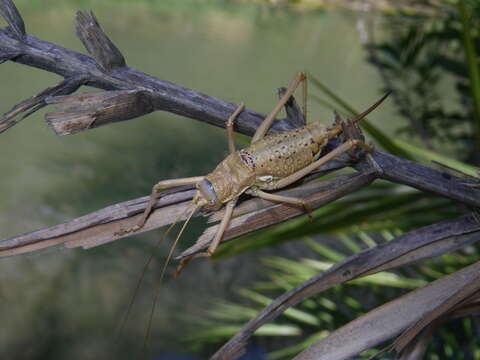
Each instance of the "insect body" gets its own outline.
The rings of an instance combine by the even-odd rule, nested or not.
[[[222,189],[216,196],[222,196],[222,203],[230,200],[250,188],[257,188],[265,190],[276,190],[278,181],[304,168],[316,160],[329,138],[335,137],[335,130],[323,126],[318,123],[313,123],[302,128],[292,130],[265,137],[257,141],[246,148],[231,154],[210,174],[205,177],[205,181],[212,183],[216,189]],[[233,179],[225,184],[226,177]],[[222,182],[229,188],[223,190]]]
[[[263,191],[280,189],[293,183],[335,157],[356,147],[362,147],[368,151],[372,148],[357,139],[349,139],[326,155],[321,156],[322,150],[329,140],[339,135],[344,129],[341,122],[328,127],[317,121],[300,128],[282,132],[269,136],[265,136],[280,109],[284,106],[300,83],[306,80],[305,73],[299,73],[276,106],[257,129],[248,148],[236,151],[234,142],[233,129],[234,119],[245,109],[242,103],[228,120],[226,127],[230,154],[208,175],[188,178],[165,180],[154,185],[149,202],[138,224],[128,229],[120,231],[117,235],[122,235],[139,230],[143,227],[157,200],[157,193],[162,189],[183,185],[196,185],[197,190],[191,203],[180,217],[191,210],[171,249],[160,275],[160,284],[177,243],[192,216],[199,209],[218,210],[225,204],[226,210],[214,238],[206,252],[196,254],[182,260],[176,273],[192,258],[202,256],[211,256],[215,251],[229,225],[238,198],[244,193],[272,201],[286,203],[302,207],[309,213],[308,205],[303,199],[278,195]],[[358,122],[374,109],[386,98],[387,94],[364,112],[353,119],[352,123]],[[153,313],[159,289],[158,285],[146,334],[144,347],[148,341]],[[131,308],[140,282],[153,256],[153,253],[146,264],[129,308]],[[173,228],[175,221],[164,236]],[[130,311],[128,309],[126,319]]]
[[[202,253],[194,256],[209,256],[213,254],[227,228],[237,201],[240,195],[245,193],[268,200],[301,206],[308,212],[308,206],[303,199],[277,195],[263,191],[280,189],[293,183],[316,169],[333,158],[355,147],[362,147],[367,150],[372,150],[369,146],[357,139],[349,139],[334,150],[321,157],[322,150],[329,140],[339,135],[344,130],[341,124],[326,126],[317,121],[300,128],[287,131],[268,136],[265,135],[280,109],[284,106],[300,83],[306,80],[305,73],[299,73],[279,102],[258,128],[249,147],[238,151],[235,150],[233,131],[233,122],[243,109],[243,104],[239,106],[229,119],[227,123],[227,132],[230,154],[209,174],[203,177],[196,177],[161,181],[153,187],[149,203],[139,223],[130,229],[124,230],[120,234],[136,231],[144,225],[156,201],[158,191],[170,187],[182,185],[196,185],[197,190],[190,207],[186,210],[193,208],[188,218],[198,209],[217,210],[226,205],[226,210],[218,230],[206,253]],[[386,98],[387,94],[364,112],[351,121],[358,122],[374,109]]]

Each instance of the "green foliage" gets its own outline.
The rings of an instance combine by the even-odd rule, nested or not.
[[[395,102],[401,115],[408,119],[408,124],[399,131],[412,136],[432,150],[452,149],[458,158],[471,162],[479,162],[480,138],[479,114],[480,104],[480,85],[477,50],[480,45],[480,37],[478,31],[480,6],[479,2],[469,2],[459,1],[458,8],[449,4],[444,5],[444,15],[432,18],[418,19],[393,18],[389,24],[390,38],[371,47],[370,60],[378,69],[384,80],[387,87],[393,89]]]
[[[478,251],[472,247],[456,253],[445,255],[440,259],[426,261],[425,263],[395,272],[382,272],[354,280],[325,292],[320,296],[310,298],[284,312],[274,323],[260,328],[254,335],[258,337],[277,335],[294,337],[296,341],[289,341],[291,345],[270,353],[269,358],[274,359],[291,357],[307,348],[350,320],[383,303],[389,298],[398,297],[408,290],[423,286],[438,277],[457,270],[477,259]],[[381,233],[376,233],[367,240],[362,232],[345,237],[339,238],[340,242],[332,241],[321,243],[310,238],[303,239],[312,252],[311,257],[300,260],[293,260],[282,257],[264,257],[263,262],[269,269],[265,279],[256,283],[253,290],[241,289],[237,291],[243,298],[242,303],[235,303],[220,301],[207,311],[206,317],[196,319],[197,327],[187,341],[190,346],[198,347],[202,344],[218,344],[233,335],[248,320],[280,294],[300,284],[315,274],[328,268],[352,253],[350,244],[354,244],[358,251],[367,246],[390,240],[393,236],[388,229]],[[475,336],[472,331],[472,319],[464,319],[453,324],[456,330],[455,336],[449,335],[449,329],[443,329],[438,333],[443,342],[433,342],[431,353],[448,353],[454,349],[459,359],[474,355]],[[359,359],[368,359],[377,349],[363,354]]]

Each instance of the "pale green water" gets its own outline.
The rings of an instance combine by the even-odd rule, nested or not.
[[[204,1],[188,1],[184,7],[175,2],[132,4],[122,1],[115,8],[110,1],[49,1],[41,4],[22,1],[16,2],[25,17],[28,32],[43,39],[83,52],[80,42],[74,35],[74,12],[76,8],[92,8],[104,28],[124,54],[129,65],[160,78],[234,102],[245,102],[249,108],[266,113],[276,102],[276,88],[287,85],[297,71],[310,71],[361,110],[378,99],[381,85],[377,74],[365,61],[353,14],[331,13],[296,14],[238,2],[213,1],[208,7]],[[55,224],[100,208],[148,193],[152,184],[160,179],[204,174],[224,157],[226,150],[225,131],[192,120],[164,113],[155,113],[143,118],[65,137],[56,137],[43,120],[45,109],[0,136],[1,201],[0,206],[0,239]],[[46,339],[36,338],[39,343],[51,341],[54,350],[51,357],[92,358],[109,347],[91,333],[105,340],[112,337],[111,331],[118,323],[118,302],[129,296],[145,255],[139,248],[139,237],[87,252],[79,250],[55,250],[16,259],[3,259],[0,264],[3,309],[9,308],[0,331],[10,334],[3,345],[23,344],[48,331],[51,321],[44,318],[51,310],[59,327]],[[164,292],[159,309],[162,314],[155,324],[154,345],[167,349],[172,341],[172,316],[165,313],[198,311],[194,301],[205,295],[222,295],[226,289],[249,276],[234,271],[240,260],[232,259],[213,267],[202,260]],[[57,76],[13,63],[5,63],[0,66],[0,110],[6,111],[17,102],[59,81]],[[382,129],[391,129],[396,120],[391,105],[387,104],[370,117]],[[331,112],[310,101],[310,117],[331,122]],[[145,324],[145,314],[138,314],[138,323],[129,327],[133,343],[141,342],[141,331]],[[192,241],[200,232],[198,220],[185,242]],[[158,238],[159,230],[143,238]],[[222,272],[219,279],[213,280],[213,271]]]

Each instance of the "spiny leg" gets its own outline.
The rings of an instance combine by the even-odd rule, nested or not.
[[[247,193],[254,196],[267,200],[281,203],[285,203],[294,205],[302,207],[311,218],[312,209],[305,200],[301,198],[285,196],[274,194],[268,193],[257,189],[247,192]]]
[[[367,151],[371,151],[372,147],[358,140],[354,140],[350,139],[338,147],[327,154],[323,156],[316,161],[295,173],[289,176],[278,181],[275,185],[275,189],[279,189],[287,186],[295,182],[321,166],[330,160],[350,150],[355,147],[361,147]]]
[[[220,243],[222,239],[224,234],[228,227],[235,207],[237,202],[238,198],[229,201],[226,205],[226,209],[217,231],[214,238],[208,248],[206,252],[197,253],[190,256],[186,258],[181,260],[176,270],[175,276],[178,276],[183,268],[192,260],[199,257],[208,257],[212,256]]]
[[[228,227],[235,207],[237,202],[238,198],[235,198],[227,203],[226,206],[225,213],[223,217],[218,230],[216,234],[207,251],[207,256],[212,256],[220,243],[222,239],[224,234]]]
[[[237,108],[233,114],[231,115],[227,121],[226,125],[228,144],[229,151],[230,153],[234,153],[236,151],[235,146],[234,132],[233,128],[235,119],[239,116],[238,115],[244,110],[245,106],[242,102]]]
[[[146,221],[151,213],[155,204],[157,200],[157,194],[160,190],[178,186],[187,185],[192,185],[197,183],[204,179],[203,175],[197,177],[183,178],[177,179],[173,179],[161,181],[156,184],[152,187],[152,191],[146,208],[137,224],[131,227],[126,229],[122,229],[114,234],[118,236],[137,231],[141,229],[145,225]]]
[[[253,143],[258,140],[264,137],[271,125],[275,119],[275,117],[292,95],[293,93],[300,83],[306,79],[305,73],[301,72],[296,75],[296,76],[283,96],[273,109],[263,121],[256,131],[253,137],[251,142]]]

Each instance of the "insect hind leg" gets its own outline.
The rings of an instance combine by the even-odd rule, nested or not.
[[[252,139],[252,143],[263,138],[271,126],[276,116],[285,104],[290,98],[296,89],[302,82],[306,80],[306,74],[303,72],[299,72],[294,79],[285,93],[280,100],[275,106],[272,110],[263,121],[257,129]]]
[[[233,153],[237,150],[235,149],[234,128],[234,122],[240,113],[245,109],[245,106],[242,102],[237,108],[233,114],[229,117],[226,124],[227,136],[229,152]]]
[[[284,203],[302,207],[309,217],[312,218],[312,213],[313,209],[310,206],[305,199],[296,197],[284,196],[276,194],[273,194],[257,189],[251,191],[247,191],[248,194],[267,200],[280,203]]]
[[[363,149],[366,153],[366,158],[370,165],[374,170],[377,175],[383,175],[383,170],[371,154],[374,149],[374,147],[372,143],[367,144],[363,135],[360,129],[354,120],[343,120],[338,113],[335,113],[335,123],[343,128],[342,133],[340,136],[341,140],[345,142],[351,140],[355,141],[357,143],[356,147]]]

